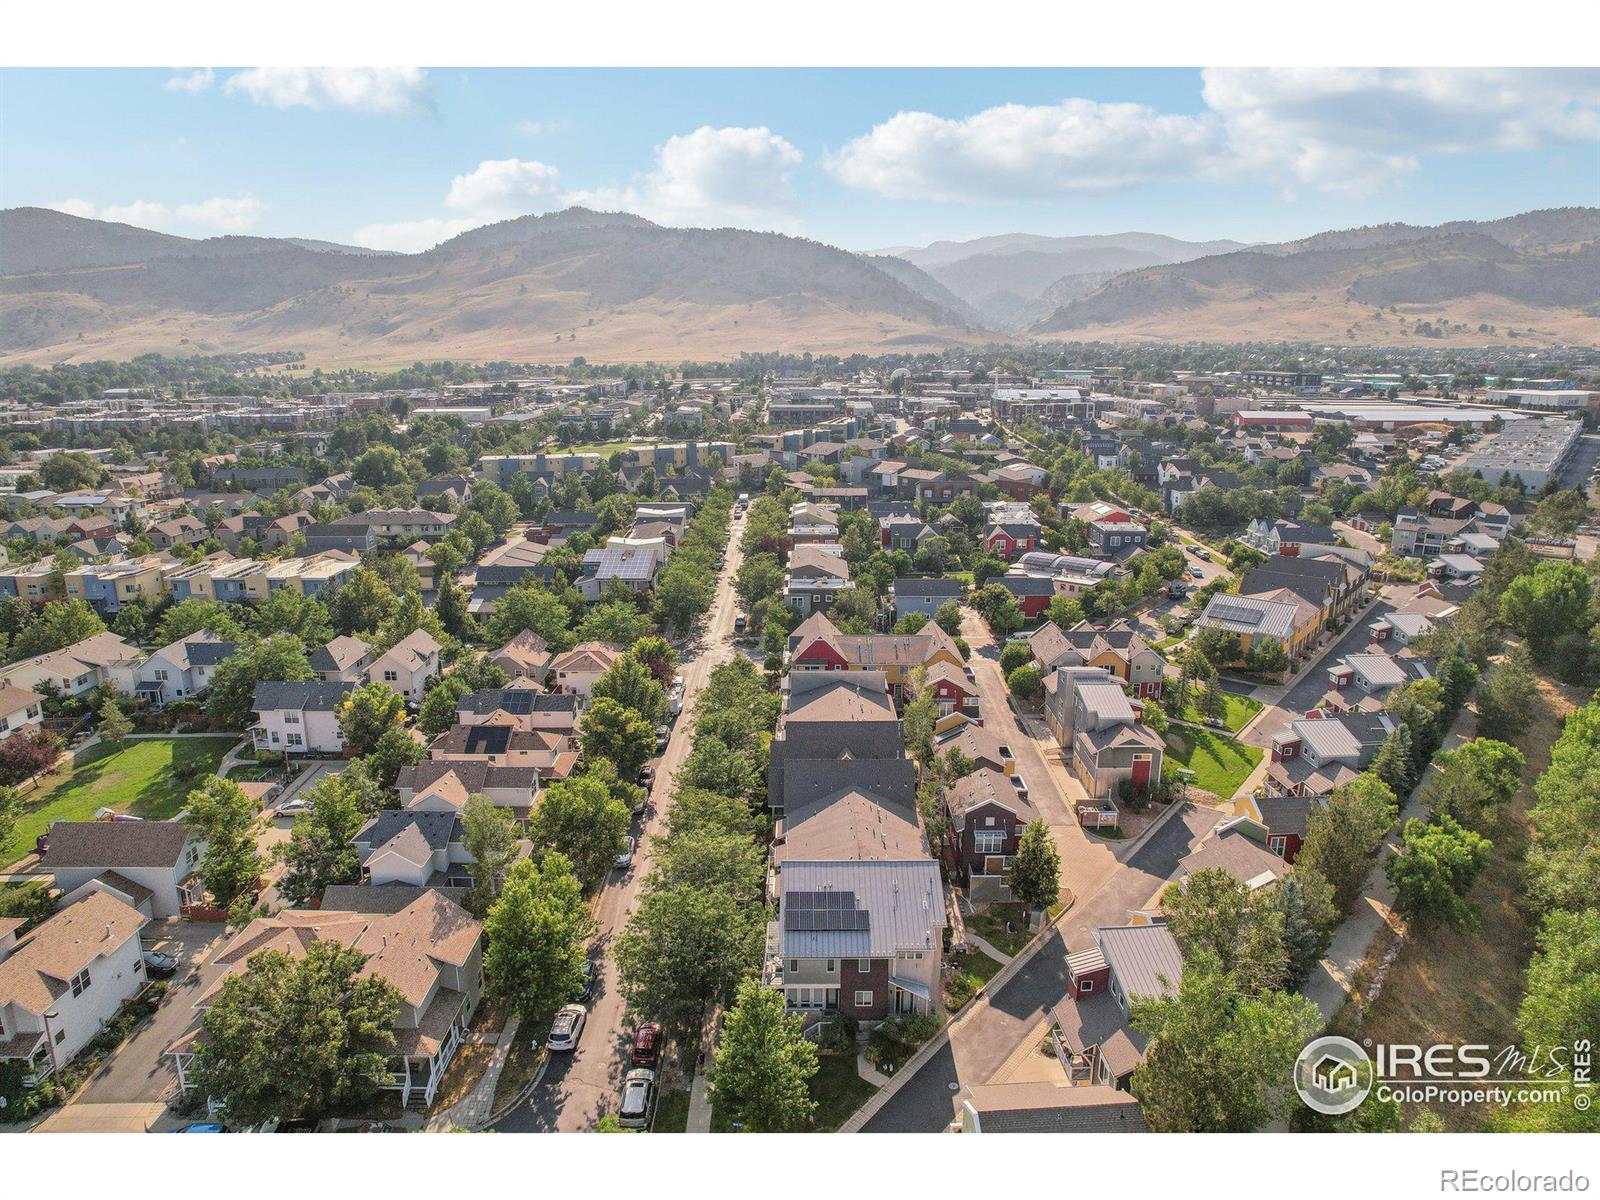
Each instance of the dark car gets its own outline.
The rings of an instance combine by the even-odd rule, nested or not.
[[[660,1025],[654,1022],[648,1022],[641,1025],[636,1032],[630,1056],[631,1062],[634,1066],[655,1067],[659,1057],[660,1035]]]
[[[153,979],[167,979],[174,976],[178,968],[178,960],[171,955],[152,950],[143,950],[141,956],[147,975]]]
[[[582,1002],[587,1002],[592,998],[599,975],[595,962],[591,959],[586,959],[584,963],[582,982],[573,999]]]

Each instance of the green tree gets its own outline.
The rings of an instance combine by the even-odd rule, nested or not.
[[[586,775],[546,786],[528,822],[527,835],[537,855],[548,850],[558,852],[569,860],[586,889],[593,889],[605,878],[622,846],[630,818],[628,807],[613,795],[602,780]]]
[[[1007,686],[1013,694],[1024,700],[1031,701],[1039,695],[1042,687],[1042,674],[1038,668],[1030,664],[1016,668],[1007,677]]]
[[[1569,633],[1585,631],[1592,588],[1589,575],[1583,566],[1574,562],[1545,560],[1538,563],[1531,572],[1513,578],[1500,597],[1501,617],[1542,656],[1556,640]]]
[[[1009,641],[1003,646],[1000,657],[1000,670],[1009,678],[1010,673],[1016,669],[1032,662],[1033,652],[1028,643],[1023,641]]]
[[[962,617],[960,605],[952,599],[941,604],[934,614],[934,622],[947,634],[952,637],[960,636]]]
[[[503,644],[525,630],[529,630],[541,637],[553,651],[559,652],[570,648],[574,643],[571,612],[563,602],[549,591],[530,582],[514,586],[496,602],[494,612],[485,631],[491,644]]]
[[[249,1125],[271,1120],[314,1119],[331,1112],[359,1109],[374,1103],[394,1044],[394,1028],[402,1008],[402,997],[385,978],[360,974],[367,955],[333,940],[314,941],[300,961],[272,949],[251,956],[241,972],[228,976],[201,1016],[203,1036],[197,1044],[191,1075],[198,1093],[220,1104],[232,1124]]]
[[[1001,584],[993,583],[982,587],[972,597],[971,606],[985,621],[993,635],[999,640],[1021,628],[1024,619],[1014,595]]]
[[[1081,606],[1076,600],[1063,595],[1057,595],[1047,605],[1044,612],[1045,618],[1065,630],[1071,629],[1083,621],[1085,615]]]
[[[659,575],[655,586],[652,612],[657,625],[680,635],[686,634],[698,616],[709,609],[714,592],[715,576],[679,554],[673,557]]]
[[[668,640],[658,635],[650,635],[636,640],[628,654],[647,666],[658,683],[669,686],[677,667],[677,656]]]
[[[369,635],[379,627],[395,605],[396,599],[390,588],[376,572],[364,566],[357,566],[328,594],[327,605],[330,620],[338,633],[349,636]]]
[[[1324,804],[1313,809],[1308,819],[1307,835],[1295,862],[1296,870],[1316,872],[1332,886],[1336,909],[1342,913],[1350,910],[1387,831],[1393,823],[1397,809],[1394,793],[1374,775],[1367,773],[1335,789]]]
[[[1396,725],[1380,748],[1369,769],[1398,796],[1408,795],[1415,781],[1413,744],[1409,727],[1402,723]]]
[[[595,683],[591,690],[591,699],[608,698],[615,701],[624,708],[633,710],[651,723],[659,722],[665,716],[667,704],[665,689],[654,677],[649,667],[631,655],[622,655]]]
[[[511,867],[485,922],[485,974],[490,994],[515,1007],[527,1025],[547,1019],[552,1011],[578,993],[582,985],[587,943],[594,929],[579,880],[569,860],[557,852],[549,852],[539,862],[523,861]]]
[[[363,757],[371,753],[384,733],[390,730],[403,728],[406,716],[405,698],[384,684],[375,682],[356,688],[347,694],[336,708],[336,714],[346,747],[354,756]]]
[[[23,807],[21,794],[16,787],[0,787],[0,845],[7,843],[13,835],[18,821],[22,815]]]
[[[1471,925],[1476,921],[1477,909],[1464,898],[1488,860],[1493,844],[1474,831],[1464,828],[1450,816],[1442,816],[1435,822],[1407,821],[1403,833],[1401,852],[1388,860],[1385,873],[1396,890],[1397,907],[1408,916],[1428,921],[1443,921],[1458,925]]]
[[[108,696],[99,708],[97,715],[97,731],[103,740],[112,744],[120,751],[133,728],[132,721],[124,714],[113,698]]]
[[[305,905],[330,885],[358,883],[362,868],[352,840],[367,820],[358,791],[341,775],[325,774],[307,794],[310,808],[295,818],[288,841],[274,847],[274,856],[286,866],[277,886],[281,895],[292,905]]]
[[[417,729],[429,739],[437,737],[451,729],[456,723],[459,700],[471,690],[467,682],[454,672],[437,681],[426,694],[418,714]]]
[[[1503,660],[1490,668],[1485,675],[1477,698],[1479,735],[1507,743],[1527,731],[1538,708],[1538,688],[1528,650],[1519,646],[1507,651]]]
[[[612,600],[593,606],[584,617],[577,634],[581,641],[601,641],[627,648],[651,630],[651,624],[647,616],[630,602],[622,600]]]
[[[654,751],[655,737],[653,725],[644,715],[607,697],[601,697],[593,700],[580,721],[581,743],[584,755],[591,761],[607,760],[613,763],[621,774],[634,776]]]
[[[1538,932],[1536,948],[1527,970],[1526,991],[1516,1018],[1524,1046],[1561,1046],[1585,1039],[1592,1045],[1600,1040],[1600,908],[1591,907],[1579,912],[1554,911],[1545,917]]]
[[[207,709],[214,719],[228,728],[243,729],[252,722],[254,692],[258,683],[269,681],[306,681],[314,678],[302,644],[293,635],[277,634],[252,646],[242,647],[221,663],[213,674]]]
[[[1013,860],[1008,882],[1013,895],[1028,908],[1043,912],[1055,905],[1060,896],[1059,853],[1043,820],[1036,819],[1025,827],[1018,841],[1017,853]]]
[[[471,867],[474,883],[468,906],[473,911],[480,914],[486,911],[501,888],[503,879],[518,853],[517,823],[510,813],[479,793],[468,796],[460,812],[464,848],[472,861]]]
[[[33,657],[72,645],[105,631],[105,624],[89,605],[81,599],[55,600],[45,605],[40,615],[15,635],[11,648],[12,658],[19,659]]]
[[[194,836],[205,844],[198,871],[217,906],[226,908],[238,897],[250,890],[261,875],[263,861],[256,846],[259,817],[256,805],[235,782],[218,777],[211,777],[188,795],[184,823]]]
[[[655,1015],[669,1035],[682,1044],[692,1041],[711,1005],[730,1001],[739,979],[759,966],[766,916],[764,907],[750,905],[722,889],[703,891],[685,886],[645,893],[617,940],[615,954],[624,997],[634,1009]]]
[[[803,1130],[811,1124],[817,1107],[809,1093],[809,1084],[819,1067],[816,1047],[802,1035],[802,1017],[786,1012],[783,992],[766,986],[753,975],[740,980],[735,1001],[724,1019],[711,1079],[719,1110],[750,1132],[789,1132]]]
[[[394,727],[383,732],[370,753],[361,760],[369,771],[373,779],[386,791],[394,788],[400,771],[406,767],[418,764],[427,759],[427,752],[404,728]]]
[[[1283,944],[1285,960],[1285,984],[1289,990],[1300,990],[1316,969],[1326,949],[1338,915],[1333,903],[1332,887],[1318,873],[1294,869],[1285,876],[1274,891],[1273,900],[1283,920]]]
[[[1195,872],[1167,889],[1162,904],[1171,931],[1188,962],[1204,953],[1234,979],[1243,995],[1257,996],[1281,987],[1287,960],[1283,937],[1285,921],[1270,892],[1253,891],[1225,870],[1214,868]]]
[[[225,641],[237,642],[243,637],[243,628],[235,614],[241,610],[236,606],[230,606],[212,599],[192,598],[181,602],[168,609],[154,632],[153,638],[158,645],[165,646],[202,630],[207,630]]]
[[[1322,1019],[1310,1001],[1299,995],[1272,992],[1256,997],[1245,996],[1233,976],[1203,954],[1185,964],[1181,979],[1162,997],[1134,999],[1133,1024],[1147,1039],[1144,1059],[1133,1075],[1131,1089],[1140,1102],[1149,1128],[1161,1132],[1248,1132],[1287,1114],[1294,1092],[1284,1085],[1301,1048],[1322,1026]]]
[[[913,670],[910,682],[910,695],[902,715],[902,732],[907,753],[919,762],[926,764],[934,753],[932,742],[938,717],[938,708],[927,682],[927,670],[919,666]]]
[[[1485,832],[1496,828],[1500,809],[1510,802],[1520,784],[1526,758],[1515,748],[1492,738],[1481,737],[1464,743],[1457,749],[1440,753],[1434,760],[1438,770],[1428,790],[1426,802],[1433,817],[1450,816],[1469,829]]]
[[[468,601],[462,589],[451,575],[443,574],[438,578],[437,593],[434,611],[441,626],[448,635],[459,640],[469,640],[477,633],[476,624],[468,609]]]
[[[335,636],[328,608],[318,597],[302,595],[287,588],[278,588],[250,611],[249,620],[254,631],[261,637],[270,637],[276,634],[290,634],[307,647],[323,646]]]

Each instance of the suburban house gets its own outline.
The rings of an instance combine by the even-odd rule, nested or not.
[[[1281,880],[1290,865],[1284,860],[1282,840],[1277,846],[1271,846],[1271,832],[1265,824],[1248,816],[1240,815],[1225,819],[1204,836],[1195,849],[1179,860],[1176,877],[1180,883],[1189,876],[1201,870],[1221,870],[1253,891],[1272,886]]]
[[[793,673],[820,671],[853,671],[882,672],[888,684],[891,697],[897,702],[902,701],[918,666],[932,670],[942,663],[965,675],[966,665],[954,640],[932,621],[914,635],[887,634],[843,635],[824,614],[813,614],[788,635],[789,664]]]
[[[1104,519],[1089,522],[1086,528],[1090,557],[1119,564],[1147,547],[1148,532],[1145,526],[1131,520]]]
[[[425,811],[401,809],[381,811],[368,820],[351,840],[361,864],[363,882],[377,887],[395,883],[417,886],[471,887],[470,856],[465,849],[460,818],[456,811]]]
[[[0,918],[0,1060],[24,1063],[28,1081],[37,1081],[49,1077],[71,1061],[147,983],[139,934],[151,918],[108,891],[89,889],[27,933],[19,936],[20,918]]]
[[[372,646],[360,638],[341,635],[315,650],[308,657],[309,665],[321,682],[360,685],[367,677],[367,670],[372,661]]]
[[[550,730],[523,730],[508,724],[481,724],[477,725],[455,725],[429,743],[429,756],[432,761],[478,761],[497,766],[524,766],[536,768],[542,781],[561,780],[570,776],[578,758],[572,734]]]
[[[1093,800],[1113,799],[1122,779],[1129,779],[1133,786],[1144,788],[1161,778],[1164,743],[1156,733],[1143,724],[1119,681],[1100,667],[1060,667],[1045,678],[1045,720],[1061,746],[1072,753],[1074,771]]]
[[[1096,1084],[1125,1091],[1132,1074],[1143,1059],[1146,1040],[1130,1023],[1134,1000],[1157,998],[1177,990],[1184,965],[1178,944],[1164,924],[1147,924],[1096,929],[1092,946],[1067,954],[1068,995],[1052,1011],[1052,1041],[1058,1058],[1073,1084]]]
[[[220,664],[235,653],[236,646],[208,630],[202,629],[153,652],[141,660],[114,666],[112,670],[113,680],[120,691],[159,705],[200,695],[209,690],[212,675]]]
[[[1381,711],[1386,699],[1395,689],[1433,675],[1428,660],[1416,656],[1408,649],[1393,655],[1383,652],[1350,654],[1327,669],[1329,689],[1322,702],[1324,708],[1335,713]]]
[[[504,670],[511,679],[525,678],[542,682],[548,672],[553,656],[543,638],[529,630],[524,629],[488,657],[489,661]]]
[[[586,551],[582,563],[582,574],[576,582],[580,592],[586,601],[593,602],[600,599],[610,587],[619,586],[631,592],[644,592],[650,588],[667,560],[670,550],[664,538],[654,538],[635,541],[612,536],[605,546]]]
[[[555,656],[549,667],[557,691],[573,694],[586,703],[593,685],[626,653],[624,647],[611,643],[593,641],[579,643],[571,649]]]
[[[1270,556],[1298,556],[1307,546],[1324,546],[1336,543],[1338,536],[1331,527],[1304,523],[1284,518],[1269,521],[1264,518],[1256,518],[1250,522],[1240,540],[1244,543]]]
[[[768,805],[776,815],[786,811],[790,786],[804,786],[809,792],[823,790],[833,782],[862,784],[869,769],[881,776],[886,773],[909,780],[914,800],[915,767],[904,755],[904,739],[883,672],[841,669],[832,671],[792,671],[783,678],[784,706],[771,742],[768,763]]]
[[[1367,769],[1396,727],[1396,720],[1387,712],[1350,712],[1327,716],[1307,716],[1291,722],[1288,727],[1274,735],[1264,787],[1267,796],[1326,796]]]
[[[1065,631],[1052,621],[1044,624],[1027,639],[1034,658],[1046,674],[1058,666],[1085,666],[1102,668],[1121,681],[1140,699],[1158,699],[1163,691],[1165,660],[1153,650],[1138,632],[1135,623],[1126,619],[1119,619],[1099,628],[1086,620]]]
[[[1025,518],[1016,514],[1006,513],[1002,519],[988,524],[982,536],[982,542],[989,554],[1009,562],[1023,554],[1032,552],[1039,548],[1039,540],[1042,530],[1037,520],[1030,515]]]
[[[339,755],[343,753],[344,742],[336,714],[337,707],[351,688],[349,684],[317,681],[299,682],[265,681],[257,684],[253,695],[252,706],[257,721],[249,728],[255,749],[295,754]]]
[[[70,896],[90,883],[113,891],[128,904],[148,916],[159,919],[180,916],[186,907],[203,899],[203,885],[195,873],[203,853],[203,843],[192,836],[181,821],[59,821],[48,827],[41,867],[52,875],[54,887]]]
[[[433,760],[401,768],[397,778],[396,786],[402,808],[423,811],[452,812],[459,810],[471,794],[482,794],[498,807],[507,808],[519,823],[525,823],[538,799],[540,781],[539,770],[532,766],[498,766],[482,760]]]
[[[914,555],[925,541],[936,536],[935,531],[918,516],[906,514],[894,514],[879,518],[880,541],[885,550],[901,550]]]
[[[367,679],[373,683],[381,683],[404,696],[410,705],[420,705],[427,683],[441,672],[440,645],[426,630],[417,629],[374,660],[367,669]]]
[[[959,602],[962,595],[962,584],[960,580],[940,578],[896,578],[889,593],[896,621],[912,613],[919,613],[927,616],[931,619],[942,605],[949,602]]]
[[[4,681],[0,686],[0,742],[19,732],[32,728],[37,729],[42,725],[42,710],[44,696]]]
[[[971,902],[1010,902],[1009,870],[1023,830],[1037,815],[1009,776],[989,767],[981,767],[946,788],[945,804],[950,823],[950,846],[946,849],[955,875],[964,882]]]
[[[936,754],[942,757],[957,749],[978,768],[987,768],[1009,777],[1017,774],[1016,761],[1012,750],[997,734],[973,721],[963,720],[951,724],[935,734],[933,745]]]
[[[431,1104],[451,1060],[469,1026],[483,991],[482,928],[464,909],[434,889],[423,889],[400,910],[390,912],[389,888],[340,888],[340,901],[373,905],[374,910],[288,910],[252,921],[204,966],[194,1022],[166,1051],[174,1061],[180,1088],[187,1092],[192,1085],[189,1073],[197,1045],[204,1039],[203,1015],[231,976],[243,972],[250,958],[269,949],[301,960],[315,941],[333,940],[367,955],[361,974],[386,980],[398,990],[402,1005],[394,1028],[395,1046],[382,1087],[398,1093],[403,1106]],[[409,890],[396,889],[398,899],[410,896]]]
[[[850,586],[850,570],[843,557],[842,547],[835,543],[797,545],[790,555],[785,576],[784,603],[802,617],[829,609],[839,594]]]
[[[525,687],[509,687],[502,689],[491,689],[467,694],[457,701],[457,723],[463,725],[504,724],[527,730],[552,730],[571,734],[576,730],[580,697],[574,694],[552,694]]]
[[[137,657],[138,651],[119,636],[108,631],[99,633],[65,648],[11,664],[0,671],[0,679],[23,689],[37,691],[44,685],[53,686],[64,697],[78,696],[112,680],[112,666]]]

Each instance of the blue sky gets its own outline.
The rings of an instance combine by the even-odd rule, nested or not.
[[[860,250],[1017,231],[1057,235],[1145,230],[1195,239],[1275,240],[1364,223],[1489,218],[1532,208],[1600,204],[1600,74],[1584,71],[927,70],[256,69],[8,70],[0,73],[0,206],[40,204],[195,236],[229,232],[303,236],[413,250],[488,220],[580,203],[635,211],[667,223],[780,229]]]

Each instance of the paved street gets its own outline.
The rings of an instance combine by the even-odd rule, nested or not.
[[[994,994],[979,1001],[949,1032],[948,1040],[864,1126],[863,1132],[937,1132],[950,1123],[961,1087],[986,1082],[1066,993],[1066,954],[1091,944],[1094,928],[1127,923],[1130,910],[1146,905],[1198,838],[1223,818],[1218,811],[1185,805],[1168,819],[1124,866],[1118,867],[1100,889],[1072,909],[1059,927],[1048,935],[1039,951]]]
[[[690,725],[694,706],[714,667],[733,659],[733,624],[738,608],[732,585],[742,557],[738,545],[744,526],[741,514],[730,528],[731,541],[711,610],[680,659],[679,670],[685,681],[683,711],[659,764],[649,808],[633,830],[640,842],[629,870],[614,872],[595,902],[594,915],[598,930],[593,952],[601,957],[601,973],[577,1050],[553,1055],[541,1082],[526,1101],[495,1125],[502,1132],[577,1132],[591,1130],[598,1119],[617,1105],[633,1024],[622,998],[615,964],[609,952],[611,943],[624,926],[650,867],[649,837],[663,832],[672,777],[691,751]],[[519,1035],[543,1038],[548,1031],[523,1029]]]

